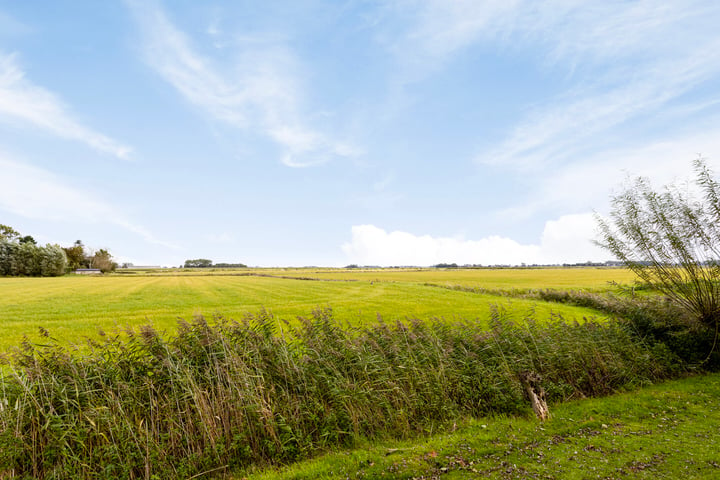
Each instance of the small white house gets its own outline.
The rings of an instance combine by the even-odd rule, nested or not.
[[[89,275],[96,274],[100,274],[102,273],[100,269],[86,268],[82,268],[80,269],[76,269],[74,273],[78,274]]]

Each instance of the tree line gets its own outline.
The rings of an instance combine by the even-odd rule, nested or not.
[[[104,249],[93,251],[86,249],[81,240],[77,240],[71,247],[62,247],[56,244],[38,245],[34,238],[28,234],[24,236],[11,227],[0,223],[0,276],[58,276],[80,268],[96,268],[104,273],[115,270],[117,266],[109,252]]]
[[[185,261],[183,268],[207,268],[211,267],[220,268],[245,268],[248,266],[242,263],[221,263],[213,264],[212,260],[208,259],[201,258],[199,259],[189,259]]]

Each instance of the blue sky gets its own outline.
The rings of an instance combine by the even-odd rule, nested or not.
[[[701,154],[720,173],[720,4],[714,1],[490,1],[460,0],[110,1],[0,2],[0,221],[45,243],[68,245],[80,238],[88,247],[109,249],[119,261],[175,266],[192,257],[262,266],[429,265],[441,262],[492,264],[569,262],[610,259],[589,242],[595,236],[592,212],[607,213],[610,195],[628,175],[648,175],[656,185],[687,179],[692,159]]]

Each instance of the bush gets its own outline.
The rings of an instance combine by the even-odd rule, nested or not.
[[[656,295],[622,296],[575,291],[540,290],[524,295],[546,301],[553,301],[587,307],[615,316],[617,320],[623,323],[645,342],[657,348],[666,348],[681,361],[683,365],[692,368],[702,368],[710,370],[720,369],[720,353],[713,348],[715,340],[715,332],[686,309],[665,297]]]
[[[693,314],[667,297],[662,296],[647,284],[637,284],[627,291],[621,290],[619,294],[606,293],[600,294],[581,290],[571,291],[548,289],[526,289],[496,290],[463,286],[442,286],[431,284],[425,285],[483,294],[489,294],[570,304],[594,309],[612,316],[614,321],[622,323],[651,348],[666,350],[678,360],[682,368],[716,371],[720,368],[720,353],[714,348],[717,334]],[[635,292],[650,292],[650,295],[635,295]]]

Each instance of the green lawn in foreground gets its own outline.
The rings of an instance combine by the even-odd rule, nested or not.
[[[378,313],[387,321],[400,320],[410,317],[425,318],[437,316],[450,319],[459,317],[486,321],[491,304],[501,305],[521,318],[534,309],[538,319],[548,318],[552,311],[570,319],[581,319],[596,313],[589,309],[534,301],[455,291],[408,282],[316,281],[250,276],[129,276],[70,276],[55,278],[0,278],[0,324],[4,334],[0,340],[0,350],[19,343],[24,334],[34,334],[40,326],[48,329],[55,338],[79,342],[83,336],[94,336],[100,328],[111,330],[117,326],[136,325],[151,322],[159,329],[173,329],[178,317],[189,318],[197,314],[211,316],[217,312],[231,318],[240,318],[247,312],[256,312],[264,307],[280,318],[292,320],[299,315],[307,316],[317,307],[332,307],[338,320],[356,324],[376,321]]]
[[[715,374],[675,381],[605,398],[570,402],[550,407],[553,419],[543,424],[533,418],[491,418],[472,421],[455,432],[414,441],[389,443],[330,454],[276,471],[236,476],[252,480],[351,479],[470,478],[498,478],[588,479],[592,478],[703,479],[720,478],[720,450],[716,447],[720,441],[720,375]]]

